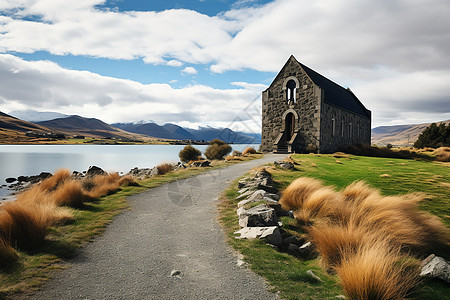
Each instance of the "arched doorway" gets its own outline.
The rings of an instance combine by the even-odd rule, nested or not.
[[[293,135],[294,135],[295,123],[295,117],[293,113],[291,112],[287,114],[285,118],[285,130],[286,142],[290,141]]]

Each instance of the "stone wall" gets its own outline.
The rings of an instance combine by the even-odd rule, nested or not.
[[[280,73],[269,88],[263,92],[262,99],[262,139],[261,150],[265,152],[274,151],[274,143],[279,135],[284,130],[284,126],[283,114],[290,109],[295,110],[298,116],[295,121],[294,132],[298,133],[293,151],[300,152],[309,144],[319,147],[320,113],[320,102],[321,92],[298,65],[294,61],[290,61]],[[297,78],[299,85],[296,91],[296,102],[291,105],[289,105],[286,99],[286,92],[283,85],[286,79],[291,76]]]
[[[370,144],[371,138],[371,122],[370,118],[364,117],[324,102],[322,111],[321,122],[320,153],[330,153],[335,152],[342,146],[360,143]]]

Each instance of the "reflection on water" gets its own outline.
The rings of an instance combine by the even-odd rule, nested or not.
[[[99,166],[106,171],[113,171],[126,173],[134,167],[145,168],[153,167],[162,162],[179,162],[178,153],[185,146],[181,145],[0,145],[0,185],[6,185],[5,179],[9,177],[17,177],[23,175],[27,176],[36,175],[42,172],[48,172],[52,173],[59,168],[66,168],[72,171],[77,171],[81,172],[93,165]],[[233,150],[241,151],[249,145],[232,145]],[[0,189],[0,198],[10,192],[4,187]],[[203,152],[207,146],[205,145],[196,145],[195,147]],[[254,143],[253,148],[258,149],[259,145]]]

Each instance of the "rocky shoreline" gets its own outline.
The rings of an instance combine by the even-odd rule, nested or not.
[[[22,175],[15,178],[13,177],[9,177],[5,179],[6,184],[0,185],[0,201],[11,201],[15,199],[15,195],[26,189],[31,185],[36,184],[53,175],[52,173],[46,172],[41,172],[40,174],[28,176]],[[135,167],[125,174],[121,171],[120,175],[128,175],[133,177],[133,179],[140,180],[144,180],[156,175],[160,175],[160,172],[157,166],[150,168],[141,168]],[[76,171],[73,171],[71,177],[79,179],[96,175],[107,174],[104,170],[97,166],[90,166],[88,170],[80,172]],[[193,162],[191,165],[184,164],[180,162],[173,164],[173,170],[185,169],[189,167],[206,167],[210,166],[211,162],[207,160]]]

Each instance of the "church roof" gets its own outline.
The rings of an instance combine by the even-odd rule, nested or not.
[[[351,89],[346,89],[313,70],[299,62],[298,62],[292,54],[288,61],[292,59],[300,65],[300,66],[312,81],[323,90],[324,94],[324,102],[347,110],[360,115],[370,118],[371,114],[370,110],[367,110],[357,97],[349,90]]]

